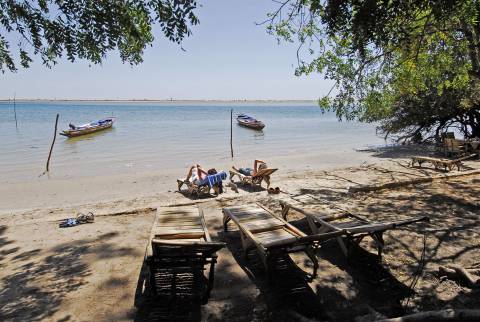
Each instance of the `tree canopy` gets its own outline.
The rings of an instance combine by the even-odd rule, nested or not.
[[[198,20],[194,12],[197,6],[196,1],[190,0],[131,0],[127,1],[107,0],[44,0],[28,1],[0,0],[0,71],[16,71],[20,66],[28,68],[34,56],[40,57],[44,65],[50,66],[56,63],[58,59],[64,55],[72,62],[78,59],[84,59],[96,64],[101,62],[109,51],[117,50],[123,62],[134,64],[142,62],[143,50],[154,41],[153,26],[158,24],[166,38],[178,44],[191,33],[191,26],[197,24]],[[18,35],[18,43],[11,44],[7,39],[6,34],[11,34],[10,39]]]
[[[318,101],[323,109],[335,111],[340,119],[355,119],[368,122],[380,122],[380,128],[386,135],[395,134],[402,138],[423,136],[438,137],[441,132],[452,126],[456,127],[467,136],[480,136],[480,24],[479,19],[480,1],[474,0],[345,0],[285,0],[280,2],[278,10],[268,16],[267,29],[280,39],[299,42],[297,74],[321,73],[336,83],[329,93]]]

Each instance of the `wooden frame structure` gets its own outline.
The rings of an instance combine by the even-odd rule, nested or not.
[[[238,177],[242,184],[246,184],[251,186],[253,187],[257,187],[255,186],[261,187],[261,184],[264,180],[267,184],[267,188],[269,188],[270,184],[270,176],[279,169],[275,168],[270,168],[258,170],[256,175],[252,176],[247,176],[241,173],[234,168],[232,167],[233,168],[229,170],[230,176],[230,180],[233,181],[234,176],[238,176]]]
[[[384,245],[383,233],[388,230],[407,225],[421,221],[429,221],[429,217],[426,216],[413,219],[400,221],[379,223],[369,221],[359,216],[349,213],[334,214],[329,216],[306,211],[305,210],[294,206],[284,201],[280,201],[282,209],[282,216],[286,221],[289,210],[294,210],[305,216],[309,226],[313,234],[332,232],[346,231],[346,234],[337,237],[336,239],[346,257],[348,257],[353,246],[358,246],[363,239],[368,236],[373,240],[376,246],[379,258],[381,258]]]
[[[465,155],[467,152],[467,146],[462,142],[454,138],[450,138],[446,137],[443,141],[443,145],[444,151],[445,156],[458,156]]]
[[[157,212],[150,236],[145,257],[146,264],[149,268],[149,278],[150,286],[154,294],[169,297],[189,297],[200,300],[202,304],[207,302],[213,286],[215,265],[217,258],[216,251],[224,247],[224,243],[212,242],[205,223],[202,210],[195,207],[180,207]],[[205,265],[211,266],[207,277],[204,273]]]
[[[339,236],[345,232],[339,231],[309,236],[304,233],[275,214],[263,206],[255,204],[223,208],[223,220],[224,230],[228,231],[228,223],[231,219],[238,226],[240,234],[245,257],[247,256],[249,250],[256,249],[267,272],[271,273],[274,268],[278,265],[278,259],[285,254],[303,251],[310,259],[314,264],[312,277],[316,276],[319,265],[314,251],[319,247],[319,242],[335,237]]]

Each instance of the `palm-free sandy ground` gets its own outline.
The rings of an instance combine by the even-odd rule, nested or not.
[[[191,200],[175,191],[175,183],[171,181],[171,191],[157,192],[152,185],[152,194],[137,196],[133,190],[129,198],[114,200],[68,204],[68,199],[54,206],[29,204],[5,210],[0,216],[0,321],[150,321],[163,314],[171,319],[215,321],[286,321],[325,320],[334,321],[373,320],[377,318],[401,316],[412,312],[450,308],[480,308],[479,289],[470,289],[458,281],[437,277],[438,266],[454,263],[466,267],[479,267],[480,239],[478,218],[479,212],[480,176],[474,175],[366,193],[348,193],[348,187],[440,174],[432,168],[408,168],[408,156],[419,151],[399,148],[393,150],[377,151],[369,161],[351,167],[323,171],[312,166],[310,170],[280,169],[272,180],[274,186],[279,186],[283,192],[278,195],[270,195],[265,191],[252,192],[241,187],[238,194],[230,190],[217,198]],[[381,263],[376,260],[370,240],[366,239],[347,261],[335,242],[326,242],[317,254],[320,264],[319,275],[312,282],[305,278],[312,265],[303,254],[291,254],[291,265],[269,282],[260,262],[253,252],[247,260],[243,256],[238,232],[232,223],[229,232],[223,232],[221,208],[232,205],[258,202],[280,214],[279,200],[286,200],[310,209],[330,212],[349,211],[374,221],[395,220],[423,215],[429,216],[432,221],[404,227],[385,234],[386,246]],[[212,239],[226,242],[227,246],[219,252],[214,291],[209,302],[202,306],[190,303],[163,303],[156,300],[145,287],[145,269],[143,262],[147,241],[156,211],[194,203],[203,209]],[[95,214],[95,223],[59,229],[59,221],[88,210]],[[310,233],[303,217],[296,212],[287,218],[306,233]],[[480,168],[480,163],[476,160],[465,162],[466,170]]]

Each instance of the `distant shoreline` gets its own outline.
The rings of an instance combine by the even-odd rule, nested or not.
[[[46,103],[55,102],[94,102],[123,103],[121,102],[130,103],[316,103],[316,100],[278,100],[272,99],[244,100],[240,99],[236,100],[229,100],[213,99],[209,100],[195,99],[173,99],[169,100],[165,99],[124,99],[126,100],[118,99],[23,99],[19,98],[14,100],[17,102],[48,102]],[[13,99],[0,99],[0,103],[13,102]]]

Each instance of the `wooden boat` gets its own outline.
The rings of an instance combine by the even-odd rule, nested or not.
[[[245,114],[239,114],[237,117],[237,123],[241,126],[242,126],[256,130],[261,130],[265,127],[264,123],[252,117]]]
[[[96,121],[79,126],[75,126],[70,123],[70,129],[62,131],[60,135],[66,136],[70,138],[88,134],[104,130],[112,127],[116,117],[110,117]]]

